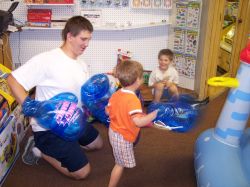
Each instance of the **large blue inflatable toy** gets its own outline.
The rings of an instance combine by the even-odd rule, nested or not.
[[[108,115],[106,115],[105,111],[105,107],[107,106],[109,99],[114,92],[115,92],[117,88],[114,82],[113,81],[112,83],[106,74],[98,74],[94,75],[82,86],[81,91],[81,100],[82,102],[90,112],[94,118],[98,120],[104,124],[108,127],[109,125],[109,119]]]
[[[186,132],[193,128],[195,126],[199,113],[199,108],[196,106],[198,103],[194,98],[189,95],[185,94],[187,95],[182,95],[181,94],[178,100],[174,99],[167,102],[153,103],[148,106],[148,108],[147,112],[149,113],[155,110],[159,110],[157,116],[153,122],[153,125],[158,128],[167,130],[171,130],[177,132]]]
[[[240,56],[241,63],[237,73],[236,79],[238,80],[239,84],[233,84],[239,87],[231,88],[218,120],[215,128],[208,129],[201,134],[196,141],[195,150],[195,167],[197,183],[197,187],[203,187],[207,186],[212,187],[250,187],[250,128],[246,128],[250,112],[250,60],[250,39],[249,41],[249,47],[243,50]],[[220,85],[223,83],[226,87],[226,82],[220,81]]]
[[[54,133],[64,139],[68,141],[73,141],[78,139],[84,132],[87,124],[86,119],[85,113],[81,109],[77,107],[78,99],[74,94],[65,92],[55,96],[49,100],[43,101],[38,101],[34,100],[29,97],[26,98],[22,105],[23,113],[27,116],[34,117],[41,126],[52,131]]]

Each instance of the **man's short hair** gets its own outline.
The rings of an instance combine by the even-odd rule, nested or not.
[[[91,32],[92,34],[93,30],[93,26],[91,22],[87,19],[82,16],[74,16],[67,20],[65,27],[62,31],[62,38],[65,42],[67,38],[67,34],[70,33],[74,36],[78,35],[81,31],[85,30]]]

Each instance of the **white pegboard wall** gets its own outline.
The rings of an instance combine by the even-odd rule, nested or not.
[[[113,69],[116,64],[117,58],[117,49],[123,49],[132,52],[132,59],[136,60],[142,63],[145,70],[151,70],[155,68],[158,62],[157,57],[159,50],[167,47],[167,26],[160,27],[155,27],[146,29],[149,32],[145,32],[145,29],[137,29],[122,31],[117,31],[95,32],[94,35],[93,40],[84,56],[90,59],[86,60],[91,62],[90,68],[93,73],[98,72],[101,70],[109,71]],[[91,56],[88,52],[95,51],[96,57]],[[97,60],[98,64],[92,61],[93,58]]]
[[[160,49],[168,47],[169,36],[168,32],[170,25],[165,25],[159,26],[141,28],[126,30],[95,30],[93,34],[93,38],[84,54],[80,58],[84,59],[89,66],[91,74],[99,73],[109,71],[116,65],[118,48],[131,51],[133,55],[133,59],[140,61],[146,70],[151,70],[155,68],[157,64],[157,55]],[[15,32],[10,35],[10,40],[12,52],[14,68],[19,66],[24,63],[36,54],[58,47],[62,44],[61,35],[61,30],[45,29],[40,30],[24,30],[21,32]],[[148,24],[153,22],[170,21],[171,10],[163,9],[143,9],[121,8],[102,8],[103,23],[114,23],[118,26],[130,22],[134,25]],[[68,18],[74,15],[79,15],[83,8],[80,1],[75,0],[75,5],[71,6],[45,6],[41,5],[37,6],[26,6],[21,0],[14,14],[14,18],[24,23],[26,20],[26,13],[28,8],[52,8],[52,19],[61,19]],[[4,2],[4,5],[7,11],[11,3]],[[1,10],[2,8],[2,4],[0,0]]]
[[[167,34],[168,26],[156,27],[148,28],[146,33],[144,29],[136,29],[121,31],[94,31],[93,38],[89,44],[88,48],[80,58],[84,59],[89,66],[90,72],[92,74],[110,71],[116,65],[117,59],[117,49],[121,48],[122,49],[131,51],[133,56],[132,58],[142,63],[145,69],[150,70],[154,69],[157,63],[157,55],[160,49],[167,47]],[[14,33],[10,35],[13,61],[15,66],[19,66],[27,61],[33,56],[40,53],[57,47],[62,45],[61,36],[61,30],[25,30],[25,31]]]

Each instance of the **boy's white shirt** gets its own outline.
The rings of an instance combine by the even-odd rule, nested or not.
[[[160,70],[159,67],[158,67],[152,71],[150,75],[148,84],[149,86],[153,86],[154,83],[164,80],[167,80],[171,82],[176,84],[177,86],[179,83],[179,75],[176,69],[171,65],[169,65],[168,69],[165,71]]]

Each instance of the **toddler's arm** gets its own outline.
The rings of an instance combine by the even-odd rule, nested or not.
[[[142,127],[146,126],[154,120],[157,116],[158,110],[156,110],[146,115],[138,116],[134,116],[136,117],[132,118],[133,122],[137,125],[136,126],[141,128]]]

